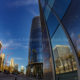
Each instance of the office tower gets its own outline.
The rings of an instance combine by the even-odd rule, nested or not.
[[[14,59],[12,57],[10,61],[10,66],[13,67],[14,67]]]
[[[38,16],[36,17],[32,20],[31,32],[30,35],[30,43],[29,47],[30,45],[29,50],[29,63],[30,63],[34,62],[32,63],[37,62],[42,62],[42,34],[41,30],[40,17]]]
[[[15,67],[14,63],[14,59],[12,57],[10,61],[9,71],[11,74],[14,70],[14,65]]]
[[[15,70],[18,71],[18,64],[15,64],[14,67]]]
[[[2,45],[1,40],[0,42],[0,49],[1,51]]]
[[[54,49],[53,47],[53,52],[55,60],[60,57],[69,55],[70,54],[71,54],[69,46],[63,45],[56,45]]]
[[[1,71],[2,59],[1,55],[0,58],[0,71]]]
[[[33,18],[31,28],[30,37],[29,50],[29,61],[28,68],[30,69],[26,69],[29,71],[26,71],[30,73],[28,74],[32,74],[35,78],[38,73],[39,75],[41,71],[42,72],[43,58],[43,53],[42,49],[43,51],[42,46],[43,48],[42,43],[42,32],[41,25],[40,18],[41,17],[37,16]]]
[[[21,73],[25,74],[24,73],[24,66],[21,66]]]
[[[5,56],[5,54],[3,52],[0,56],[2,57],[2,62],[4,62]]]
[[[0,56],[0,70],[3,71],[4,71],[4,64],[5,54],[2,53]]]

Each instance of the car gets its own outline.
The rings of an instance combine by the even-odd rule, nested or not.
[[[10,74],[11,73],[7,70],[4,70],[5,75],[6,74]]]

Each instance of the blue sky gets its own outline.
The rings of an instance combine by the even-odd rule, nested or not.
[[[52,38],[51,42],[52,40],[52,44],[53,48],[57,45],[65,45],[70,47],[69,44],[68,38],[67,37],[64,31],[61,26],[62,25],[60,25],[57,30],[53,37]]]
[[[11,54],[8,60],[8,64],[10,60],[12,58],[14,58],[14,62],[20,66],[22,65],[25,66],[28,64],[28,50],[30,31],[32,20],[32,19],[34,16],[38,16],[39,14],[38,0],[0,0],[0,40],[2,41],[3,45],[3,46],[7,47],[7,48],[3,50],[3,54],[4,52],[6,56],[7,55],[13,53],[12,56]]]

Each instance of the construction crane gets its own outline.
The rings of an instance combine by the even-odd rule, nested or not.
[[[2,53],[4,48],[5,50],[6,48],[7,47],[2,47],[1,50],[0,56]]]
[[[14,48],[2,47],[1,50],[0,56],[2,53],[4,48],[5,49],[12,49]]]

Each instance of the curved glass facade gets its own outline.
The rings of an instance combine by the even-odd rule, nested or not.
[[[53,79],[50,78],[48,79],[45,75],[46,79],[47,80],[74,80],[80,80],[80,76],[79,78],[80,72],[80,60],[79,56],[80,50],[80,30],[79,32],[80,28],[79,29],[80,22],[79,24],[80,20],[80,4],[79,6],[80,2],[79,0],[74,1],[76,0],[39,0],[40,11],[40,15],[42,28],[45,26],[46,29],[44,29],[48,31],[47,32],[49,39],[50,47],[51,45],[50,50],[51,50],[50,53],[52,61],[51,63],[52,69],[52,74],[51,72]],[[46,62],[45,64],[47,64]],[[44,64],[43,65],[44,67]],[[47,68],[47,65],[46,66]]]
[[[35,77],[42,78],[43,70],[43,59],[42,46],[42,33],[41,28],[40,17],[38,16],[36,17],[32,20],[31,32],[30,37],[29,51],[29,61],[28,66],[27,75],[31,77]]]
[[[30,41],[30,45],[29,56],[30,60],[29,58],[29,63],[34,62],[42,62],[42,34],[41,29],[40,18],[39,17],[35,17],[32,22],[31,32]]]

